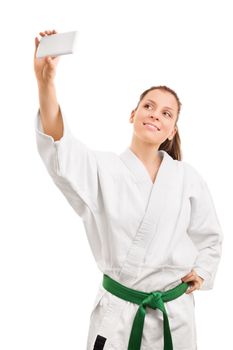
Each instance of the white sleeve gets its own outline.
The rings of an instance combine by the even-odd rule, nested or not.
[[[37,113],[35,123],[37,149],[48,172],[56,185],[61,191],[78,215],[83,217],[88,209],[95,210],[97,205],[98,187],[98,175],[96,158],[94,151],[90,149],[73,135],[70,129],[65,115],[60,107],[63,120],[63,135],[59,140],[54,141],[53,137],[44,133],[41,121],[40,110]]]
[[[222,248],[223,234],[217,215],[213,200],[206,182],[199,174],[199,179],[196,181],[195,190],[190,198],[191,204],[191,216],[187,232],[197,248],[199,252],[193,268],[201,278],[205,279],[200,289],[205,290],[212,289],[214,284],[215,277],[221,256]]]

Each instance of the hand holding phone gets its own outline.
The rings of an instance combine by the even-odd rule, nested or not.
[[[39,38],[35,36],[35,41],[34,62],[34,69],[38,85],[39,86],[44,86],[42,87],[50,86],[54,83],[54,79],[56,74],[56,68],[60,58],[59,56],[55,57],[48,56],[40,58],[37,58],[37,52],[40,42]],[[39,32],[39,33],[42,38],[47,36],[51,36],[58,33],[57,32],[56,30],[47,30],[43,32]]]

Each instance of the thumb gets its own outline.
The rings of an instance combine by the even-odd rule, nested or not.
[[[46,56],[45,59],[46,63],[50,63],[51,61],[51,57],[50,56]]]
[[[45,59],[45,64],[46,62],[45,68],[47,72],[53,71],[55,69],[55,65],[53,60],[51,56],[46,56]]]
[[[49,68],[52,68],[53,64],[51,56],[46,56],[45,58],[45,62],[48,64]]]

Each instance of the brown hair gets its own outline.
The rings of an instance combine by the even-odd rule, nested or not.
[[[175,91],[168,87],[164,85],[162,86],[153,86],[150,88],[144,91],[140,96],[140,98],[135,110],[137,109],[140,103],[145,96],[148,92],[155,89],[159,89],[170,93],[175,97],[178,105],[178,112],[176,121],[175,125],[177,129],[177,130],[172,140],[167,139],[159,146],[159,150],[163,150],[167,152],[172,158],[178,160],[182,160],[182,154],[180,145],[181,143],[179,132],[177,124],[179,117],[181,106],[182,105]]]

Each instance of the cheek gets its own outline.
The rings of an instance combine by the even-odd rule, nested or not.
[[[170,122],[172,121],[165,119],[161,122],[161,128],[163,128],[163,131],[167,133],[171,133],[174,127],[173,123]]]
[[[174,124],[170,125],[170,123],[167,127],[167,131],[169,134],[173,132],[174,128]]]
[[[139,117],[135,120],[134,125],[134,129],[137,130],[141,130],[143,128],[143,124],[141,123],[143,123],[143,119]]]
[[[143,120],[144,118],[145,120],[145,117],[143,113],[144,112],[141,112],[137,114],[135,121],[137,121],[138,122]]]

